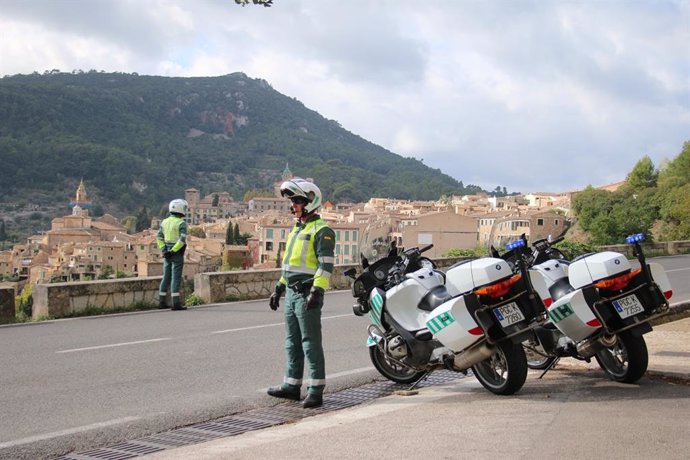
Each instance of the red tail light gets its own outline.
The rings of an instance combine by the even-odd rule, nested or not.
[[[641,269],[635,269],[630,272],[614,278],[604,280],[597,282],[594,286],[598,288],[607,290],[618,291],[624,289],[634,277],[641,273]]]
[[[554,300],[550,297],[541,300],[543,301],[545,307],[547,308],[552,305],[553,301]]]
[[[673,293],[673,291],[671,290],[663,292],[666,299],[670,299],[672,297]]]
[[[501,297],[506,294],[515,283],[520,280],[522,276],[521,273],[513,276],[509,279],[505,281],[498,283],[482,287],[475,290],[474,293],[481,296],[489,296],[493,298]]]

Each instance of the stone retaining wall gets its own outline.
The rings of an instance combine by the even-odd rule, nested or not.
[[[34,285],[32,293],[33,298],[32,319],[36,319],[48,317],[58,318],[77,313],[89,308],[96,308],[106,310],[123,309],[146,305],[157,305],[159,286],[162,277],[157,277],[147,277],[62,283],[40,284]]]
[[[643,243],[642,246],[645,255],[655,253],[665,253],[670,255],[685,254],[690,254],[690,241],[668,241],[670,242],[647,243]],[[633,246],[629,244],[622,244],[620,245],[610,245],[597,247],[597,250],[619,252],[624,254],[630,258],[634,257],[632,253]]]
[[[280,277],[280,269],[269,269],[265,270],[234,271],[226,272],[213,272],[197,274],[194,279],[195,293],[206,303],[217,303],[238,300],[265,298],[269,297],[273,291],[276,283]],[[339,265],[335,267],[330,281],[331,289],[336,290],[349,289],[352,281],[342,273],[350,268],[354,267],[360,270],[360,265],[353,264],[351,265]],[[454,257],[435,259],[439,269],[444,270],[463,258]]]

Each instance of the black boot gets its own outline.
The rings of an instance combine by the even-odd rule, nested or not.
[[[164,309],[168,308],[166,304],[166,297],[164,296],[159,296],[159,300],[158,307],[160,309]]]
[[[303,402],[303,407],[306,408],[314,408],[322,406],[323,402],[323,398],[322,395],[310,394],[309,393]]]
[[[268,388],[267,393],[269,395],[275,397],[287,399],[298,401],[300,400],[300,390],[296,391],[284,389],[282,386],[278,386],[274,387]]]
[[[186,307],[181,305],[181,303],[178,296],[177,296],[173,302],[173,306],[171,310],[177,310],[175,311],[181,310],[185,310],[188,308]]]

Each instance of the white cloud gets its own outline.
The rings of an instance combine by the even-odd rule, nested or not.
[[[160,0],[141,2],[134,0],[0,0],[0,35],[0,75],[50,70],[93,69],[173,76],[215,76],[240,71],[268,81],[277,90],[300,101],[358,135],[404,156],[412,156],[468,184],[473,183],[491,189],[498,185],[514,190],[565,190],[620,180],[644,154],[656,162],[677,155],[690,134],[690,4],[687,0],[576,2],[517,0],[472,1],[410,0],[275,0],[273,8],[239,7],[229,0]]]

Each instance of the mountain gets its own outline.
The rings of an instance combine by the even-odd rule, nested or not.
[[[0,80],[0,173],[4,203],[23,201],[41,206],[65,206],[82,178],[93,200],[115,215],[132,214],[143,205],[156,211],[173,197],[181,196],[186,188],[194,187],[205,193],[228,191],[237,200],[250,190],[270,190],[287,163],[294,174],[313,178],[323,191],[325,200],[362,202],[375,195],[405,199],[436,199],[445,194],[456,194],[478,191],[478,187],[464,187],[462,183],[412,158],[403,158],[344,129],[335,121],[326,119],[297,100],[275,91],[268,82],[237,73],[217,77],[177,78],[91,71],[67,73],[55,71],[39,74],[6,76]]]

